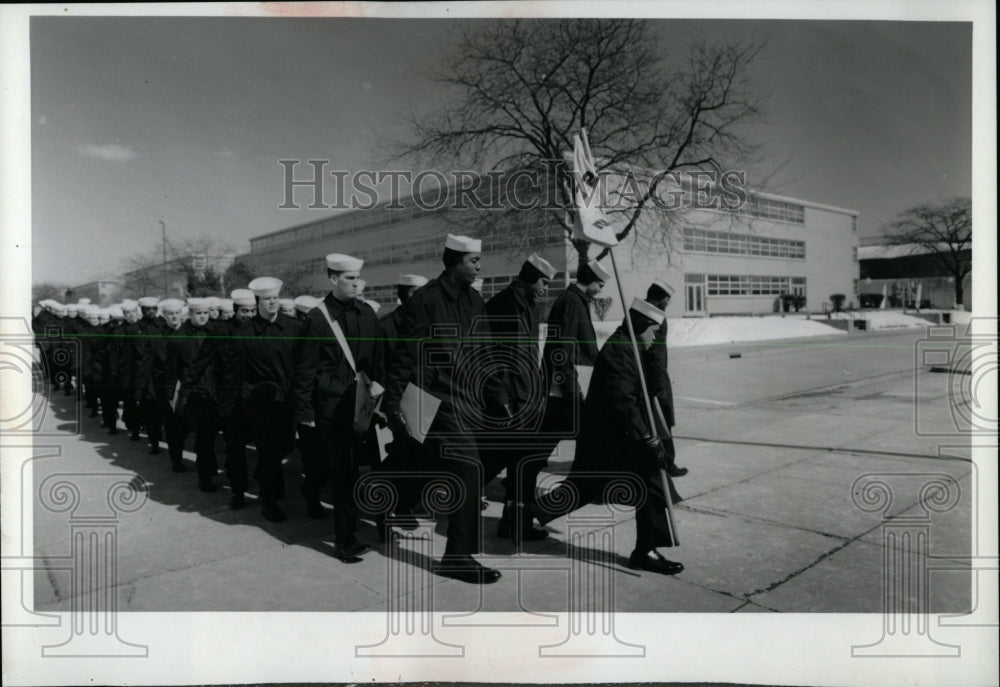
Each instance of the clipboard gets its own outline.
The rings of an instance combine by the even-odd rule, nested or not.
[[[400,400],[400,409],[411,437],[422,444],[425,440],[441,403],[439,399],[409,382]]]
[[[581,365],[574,365],[577,375],[577,379],[581,390],[582,396],[586,399],[594,370],[593,366]]]
[[[384,389],[376,382],[372,382],[362,369],[356,372],[356,388],[353,429],[359,435],[367,433],[371,426],[373,417],[380,405]]]

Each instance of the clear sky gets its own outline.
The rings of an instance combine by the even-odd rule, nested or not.
[[[356,170],[381,166],[384,137],[401,134],[400,116],[436,106],[442,95],[427,78],[427,70],[448,48],[453,23],[427,20],[172,18],[35,18],[31,25],[33,280],[75,284],[115,275],[128,255],[158,246],[162,218],[171,237],[214,236],[245,252],[249,237],[330,215],[330,210],[280,210],[284,192],[280,159],[328,159],[337,169]],[[659,21],[664,44],[679,53],[694,38],[763,36],[769,43],[752,72],[766,91],[767,120],[749,133],[766,146],[767,168],[781,167],[769,186],[774,192],[861,211],[861,235],[873,235],[898,212],[913,205],[971,193],[971,24],[931,23],[758,21]]]

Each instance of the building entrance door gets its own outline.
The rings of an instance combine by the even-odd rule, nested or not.
[[[689,283],[685,284],[686,291],[685,308],[685,312],[689,314],[703,314],[705,309],[704,284]]]

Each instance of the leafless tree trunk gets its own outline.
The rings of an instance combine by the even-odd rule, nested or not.
[[[911,246],[913,254],[931,253],[954,281],[956,307],[964,304],[964,280],[971,271],[972,224],[971,199],[967,197],[958,197],[939,204],[926,204],[907,209],[885,231],[888,245]]]

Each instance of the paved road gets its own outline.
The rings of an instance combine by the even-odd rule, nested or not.
[[[960,569],[934,574],[929,610],[957,612],[970,607],[970,574],[961,570],[970,549],[976,478],[963,437],[920,436],[915,430],[922,416],[946,428],[951,417],[948,376],[915,368],[913,350],[920,333],[856,334],[821,340],[679,349],[670,356],[678,400],[678,461],[692,470],[676,484],[686,500],[675,511],[682,543],[669,556],[684,563],[686,571],[673,578],[631,571],[624,564],[635,535],[631,513],[592,505],[551,524],[551,537],[520,556],[493,535],[500,510],[495,487],[485,516],[486,562],[504,569],[504,579],[484,589],[432,576],[426,565],[444,549],[443,525],[429,520],[390,546],[377,542],[374,528],[367,524],[358,536],[375,547],[360,564],[346,565],[331,557],[332,521],[310,521],[299,498],[287,499],[288,523],[267,524],[255,507],[236,512],[227,509],[228,491],[206,495],[196,490],[194,473],[172,474],[165,454],[153,457],[124,434],[108,437],[96,419],[82,418],[82,430],[72,400],[56,394],[44,425],[55,436],[36,445],[33,490],[51,498],[54,475],[73,473],[87,507],[104,508],[106,483],[138,476],[149,486],[149,501],[135,512],[122,513],[117,524],[117,594],[119,609],[143,611],[382,611],[401,607],[471,612],[451,624],[476,623],[475,611],[566,611],[582,570],[587,586],[573,607],[612,608],[621,611],[764,612],[880,612],[886,515],[919,516],[915,526],[929,527],[929,551],[915,561]],[[34,507],[35,553],[52,562],[69,553],[70,515],[48,499]],[[39,610],[68,609],[76,592],[69,571],[55,564],[35,575],[34,601]],[[955,499],[943,513],[932,513],[919,504],[921,486],[936,479]],[[862,490],[856,479],[877,472],[893,496],[885,511],[865,512],[851,499],[875,507],[879,489]],[[572,445],[559,447],[542,482],[552,485],[570,465]],[[287,465],[290,495],[298,493],[298,457]]]

